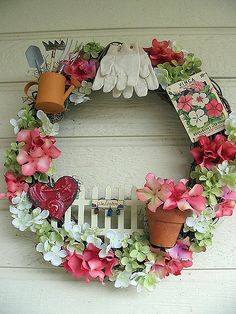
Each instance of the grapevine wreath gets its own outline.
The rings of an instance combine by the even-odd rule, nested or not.
[[[179,48],[172,41],[160,41],[153,39],[151,47],[146,48],[114,42],[105,47],[95,42],[78,45],[72,50],[73,41],[56,41],[42,42],[47,52],[43,57],[38,46],[30,46],[26,51],[26,59],[38,79],[25,85],[25,105],[18,113],[16,119],[10,120],[17,138],[6,152],[4,165],[7,170],[5,174],[7,193],[1,193],[1,198],[6,197],[9,201],[13,225],[21,231],[30,230],[37,235],[38,243],[35,250],[42,253],[44,260],[55,266],[60,266],[77,278],[85,277],[86,283],[95,278],[103,284],[105,279],[113,281],[116,288],[125,288],[131,285],[136,286],[139,292],[143,287],[151,291],[159,281],[170,274],[180,275],[183,268],[191,267],[193,252],[204,252],[207,246],[211,245],[216,223],[221,217],[232,215],[236,200],[236,116],[230,112],[230,106],[224,98],[218,85],[207,77],[206,73],[201,71],[201,60],[193,54]],[[189,135],[192,142],[190,151],[194,159],[191,166],[189,179],[182,179],[177,183],[170,179],[164,179],[157,177],[152,173],[147,174],[144,187],[136,190],[137,197],[144,205],[148,222],[148,232],[143,234],[135,232],[129,234],[113,229],[107,231],[104,238],[99,237],[99,229],[90,227],[87,223],[80,225],[75,219],[68,223],[64,223],[64,214],[71,205],[79,192],[80,182],[73,177],[63,176],[54,183],[55,168],[52,161],[62,154],[55,145],[59,129],[58,122],[71,104],[76,105],[88,101],[93,90],[101,89],[105,92],[112,92],[114,97],[130,98],[134,92],[140,97],[147,95],[148,90],[154,91],[172,102]],[[38,84],[38,91],[29,93],[30,87]]]

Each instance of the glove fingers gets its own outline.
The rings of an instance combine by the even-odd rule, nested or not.
[[[124,90],[127,84],[127,78],[126,74],[122,71],[121,70],[119,74],[118,72],[117,81],[117,82],[116,86],[117,90],[122,91]]]
[[[104,76],[110,74],[112,67],[114,63],[115,57],[113,56],[104,56],[101,61],[100,64],[100,72],[102,76]]]
[[[148,75],[145,79],[149,90],[154,90],[158,89],[159,85],[159,83],[153,69],[151,67],[151,70],[149,76]]]
[[[117,90],[115,87],[112,91],[113,97],[115,98],[119,98],[122,92],[123,91]]]
[[[119,50],[120,50],[120,46],[116,45],[110,45],[110,46],[106,54],[102,59],[100,63],[101,73],[102,76],[104,76],[110,73],[113,65],[115,61],[116,56]]]
[[[114,70],[115,69],[113,69],[110,75],[105,76],[104,81],[103,91],[106,93],[110,92],[115,86],[117,82],[117,76]]]
[[[137,69],[130,69],[130,71],[128,72],[127,85],[129,86],[133,86],[133,88],[136,84],[137,86],[139,76],[140,62],[137,67]],[[133,74],[130,74],[131,73]]]
[[[138,97],[142,97],[147,95],[148,89],[145,79],[144,79],[140,77],[139,76],[138,82],[136,86],[134,86],[135,91]]]
[[[101,89],[104,83],[104,78],[105,77],[101,76],[100,70],[100,66],[98,70],[92,86],[92,90],[96,91],[97,90]]]
[[[124,89],[123,93],[123,97],[126,99],[128,99],[132,97],[133,93],[133,87],[132,86],[128,86]]]
[[[150,70],[149,65],[151,65],[150,59],[149,58],[146,52],[141,48],[139,48],[140,62],[140,70],[139,74],[142,78],[146,78],[150,73]]]

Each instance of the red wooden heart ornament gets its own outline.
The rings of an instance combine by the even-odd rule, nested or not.
[[[53,187],[43,183],[38,182],[29,187],[28,193],[28,197],[29,197],[33,205],[42,209],[48,210],[51,218],[61,221],[66,211],[72,204],[76,196],[79,189],[78,183],[73,177],[67,176],[63,176],[57,180]]]

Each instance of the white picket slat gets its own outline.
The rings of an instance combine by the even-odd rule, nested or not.
[[[86,187],[82,186],[81,185],[78,199],[78,224],[83,224],[84,222],[84,211],[85,201],[84,203],[85,197],[85,188]],[[77,205],[76,202],[75,204]]]
[[[124,210],[125,209],[121,210],[119,215],[118,216],[118,230],[122,232],[124,229]],[[120,187],[118,191],[118,194],[119,200],[123,201],[124,199],[124,189]]]
[[[94,213],[94,209],[92,209],[91,212],[91,227],[93,228],[98,226],[98,215]],[[92,200],[94,199],[98,199],[98,188],[95,186],[92,191]]]
[[[137,204],[136,202],[132,202],[136,200],[136,196],[135,191],[136,189],[133,187],[131,191],[131,230],[137,230]]]
[[[106,209],[105,212],[105,220],[104,231],[107,230],[111,229],[111,217],[107,216],[108,210],[110,209]],[[107,186],[106,189],[105,194],[105,198],[106,200],[110,200],[111,198],[112,191],[110,186]]]
[[[69,223],[71,220],[71,207],[69,207],[66,212],[65,215],[65,220],[64,218],[65,223]]]

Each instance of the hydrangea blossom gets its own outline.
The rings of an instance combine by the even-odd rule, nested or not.
[[[51,123],[47,115],[41,110],[40,110],[38,111],[37,112],[37,116],[38,118],[41,122],[42,124],[40,128],[39,126],[39,132],[42,137],[49,136],[55,136],[58,134],[59,130],[59,124],[57,123]]]
[[[43,210],[43,211],[39,208],[35,208],[30,214],[28,210],[19,210],[17,207],[11,206],[10,211],[12,215],[13,219],[12,223],[15,227],[21,231],[24,231],[29,228],[32,232],[36,232],[37,228],[37,226],[43,224],[44,220],[48,217],[49,213],[47,210]]]
[[[10,211],[12,215],[13,219],[12,223],[15,227],[21,231],[24,231],[29,228],[32,232],[36,232],[37,228],[37,226],[43,224],[44,220],[48,217],[49,213],[47,210],[42,210],[39,208],[35,208],[32,212],[28,211],[31,209],[32,205],[28,198],[26,193],[24,192],[23,192],[20,197],[16,197],[12,199],[12,204],[10,207]]]
[[[195,213],[191,214],[193,215],[189,217],[187,217],[184,228],[184,232],[192,231],[196,231],[201,233],[205,233],[211,229],[213,225],[213,219],[215,216],[213,209],[211,207],[207,207],[199,216]]]
[[[98,233],[97,229],[90,228],[89,224],[85,223],[81,225],[78,225],[73,222],[69,222],[64,225],[64,228],[68,235],[69,239],[69,243],[72,249],[76,244],[75,241],[79,242],[86,241],[87,243],[91,243],[95,245],[97,247],[101,247],[102,241],[101,239],[97,237]]]
[[[34,116],[34,109],[32,105],[27,105],[17,113],[17,119],[12,119],[11,118],[10,123],[14,128],[14,133],[16,134],[22,129],[32,128],[37,126],[38,124]]]
[[[153,272],[148,272],[150,271],[150,267],[149,263],[144,263],[146,267],[143,272],[135,272],[131,275],[130,280],[130,284],[137,287],[137,292],[141,292],[143,289],[147,289],[148,291],[152,291],[155,289],[156,285],[158,282],[158,278],[157,273]]]
[[[159,83],[164,90],[166,90],[166,89],[171,83],[171,81],[169,77],[168,72],[166,69],[158,67],[156,67],[155,69],[154,67],[154,72],[156,76]]]
[[[79,105],[79,104],[87,101],[91,99],[88,97],[87,96],[91,94],[92,88],[92,82],[82,81],[81,86],[77,89],[72,92],[69,98],[72,103],[74,103],[74,105]]]
[[[41,241],[38,243],[35,250],[43,254],[43,256],[46,261],[50,261],[54,266],[59,266],[62,262],[62,258],[66,257],[67,255],[66,251],[63,249],[65,233],[63,229],[59,229],[52,231],[51,228],[48,232],[44,232],[42,236],[40,236],[39,240]]]
[[[36,246],[36,250],[41,253],[43,253],[44,260],[46,261],[50,261],[52,265],[57,266],[61,265],[63,260],[61,260],[67,256],[67,255],[66,251],[62,249],[62,243],[58,242],[53,242],[48,239],[45,237],[46,238],[42,238],[40,243]]]
[[[130,284],[130,278],[132,273],[130,272],[128,272],[125,270],[123,271],[118,272],[116,278],[114,286],[117,288],[127,288]]]
[[[229,117],[225,120],[225,134],[228,135],[228,138],[230,141],[235,143],[236,141],[236,114],[234,113],[230,113]]]
[[[67,252],[64,250],[62,250],[60,245],[56,244],[57,245],[52,246],[51,250],[48,252],[44,254],[44,257],[45,261],[50,261],[53,266],[58,266],[62,264],[63,260],[67,255]]]
[[[99,253],[100,258],[101,257],[105,257],[111,249],[111,248],[115,248],[117,249],[122,247],[123,241],[127,240],[130,237],[129,234],[123,232],[119,232],[114,230],[108,230],[105,235],[108,240],[109,238],[109,243],[104,243],[100,246],[101,250]]]

